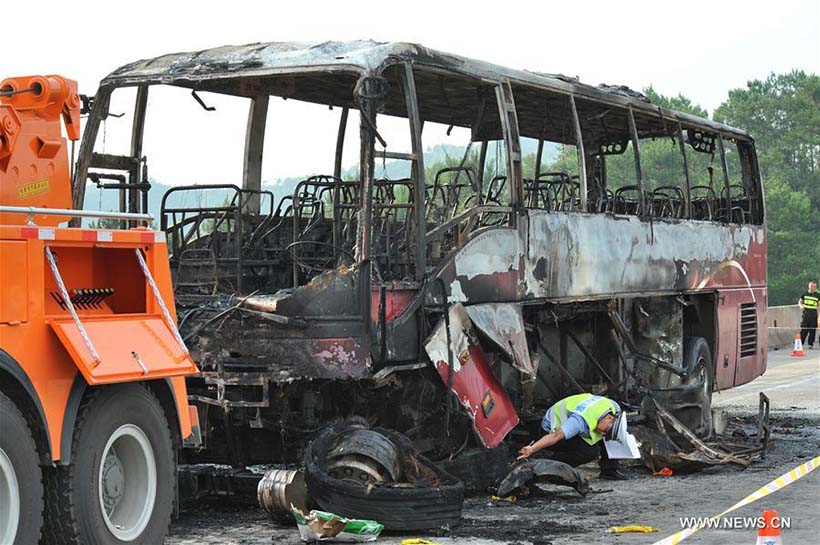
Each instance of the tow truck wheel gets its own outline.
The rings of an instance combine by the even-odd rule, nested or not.
[[[129,384],[93,389],[81,408],[73,439],[71,465],[47,472],[48,495],[46,532],[50,543],[72,545],[109,545],[127,543],[151,545],[163,542],[169,525],[175,495],[176,477],[175,457],[168,424],[159,402],[151,392],[142,385]]]
[[[32,544],[38,542],[42,524],[43,502],[42,476],[35,444],[26,420],[11,400],[0,392],[0,544]]]

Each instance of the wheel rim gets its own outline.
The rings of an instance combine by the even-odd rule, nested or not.
[[[13,542],[16,535],[19,521],[20,509],[20,499],[18,481],[11,461],[1,447],[0,450],[0,543],[6,544]]]
[[[695,367],[697,371],[694,377],[697,381],[700,381],[704,391],[704,396],[708,396],[709,392],[709,382],[707,374],[707,363],[704,357],[701,356],[697,359]]]
[[[157,487],[157,474],[155,458],[148,438],[140,428],[132,424],[126,424],[117,429],[110,437],[103,452],[98,481],[99,500],[103,518],[110,532],[121,541],[133,541],[146,529],[153,511]]]

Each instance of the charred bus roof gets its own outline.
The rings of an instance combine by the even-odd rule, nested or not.
[[[622,86],[592,85],[582,83],[576,78],[509,68],[431,49],[419,44],[396,42],[390,43],[369,41],[329,42],[277,42],[221,47],[194,52],[174,53],[130,63],[115,70],[102,81],[101,86],[110,88],[146,84],[165,84],[245,97],[270,95],[336,106],[357,108],[353,91],[361,76],[382,76],[391,81],[390,68],[408,62],[421,72],[417,77],[421,119],[471,128],[476,120],[471,112],[478,99],[475,92],[476,82],[490,86],[507,79],[514,88],[541,90],[615,107],[630,108],[637,114],[661,120],[672,120],[742,140],[753,140],[745,131],[720,123],[653,105],[645,96]],[[382,113],[406,117],[404,101],[387,99]],[[543,135],[543,126],[531,126],[522,118],[520,125],[522,137]],[[476,140],[499,138],[497,131],[489,127],[480,131]],[[526,118],[525,112],[519,107],[519,117]]]

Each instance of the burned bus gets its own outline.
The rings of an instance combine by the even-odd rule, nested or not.
[[[147,167],[164,152],[180,170],[201,168],[204,176],[233,156],[235,176],[210,185],[194,184],[184,175],[161,198],[160,227],[167,236],[181,331],[200,369],[187,383],[190,400],[199,407],[203,450],[185,454],[189,460],[243,465],[297,460],[307,438],[333,416],[358,415],[403,433],[431,457],[453,457],[468,447],[496,447],[513,433],[525,435],[555,400],[578,391],[604,393],[634,410],[650,394],[700,436],[710,435],[712,392],[746,383],[764,372],[766,363],[766,237],[761,182],[753,139],[742,130],[661,107],[625,87],[588,85],[565,76],[510,69],[410,44],[363,42],[257,44],[167,55],[122,66],[105,78],[93,99],[75,169],[73,202],[81,207],[87,186],[116,191],[122,212],[146,212],[156,199]],[[305,158],[304,177],[292,184],[263,185],[263,162],[288,158],[267,152],[266,140],[278,135]],[[204,118],[201,124],[174,123],[175,109],[160,105],[172,90]],[[228,140],[240,153],[188,142],[219,137],[228,115],[243,131]],[[125,113],[128,143],[116,154],[105,147],[110,124]],[[312,108],[336,123],[332,131],[320,130],[284,108]],[[462,137],[456,156],[436,162],[432,151],[455,135]],[[220,97],[231,100],[228,109],[212,106]]]

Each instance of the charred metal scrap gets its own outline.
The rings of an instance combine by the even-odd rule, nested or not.
[[[540,483],[548,483],[563,486],[573,487],[581,496],[586,496],[590,490],[588,479],[577,470],[565,463],[558,461],[546,459],[536,459],[523,462],[516,466],[503,480],[498,487],[498,496],[505,497],[516,493],[523,487]]]
[[[678,471],[690,472],[700,470],[708,466],[731,463],[746,467],[750,465],[753,459],[765,457],[769,442],[769,398],[761,392],[757,434],[746,440],[717,436],[710,441],[701,439],[654,399],[647,398],[644,412],[648,420],[647,425],[634,428],[641,445],[643,463],[653,472],[665,467]]]
[[[487,357],[478,338],[478,330],[483,332],[521,368],[531,375],[536,371],[532,367],[526,342],[520,305],[480,305],[466,308],[457,303],[448,309],[448,318],[441,320],[424,347],[446,385],[454,391],[473,422],[474,427],[483,444],[490,448],[496,447],[518,423],[518,417],[503,387],[493,374],[488,364]],[[504,321],[495,321],[500,312],[504,314]]]

